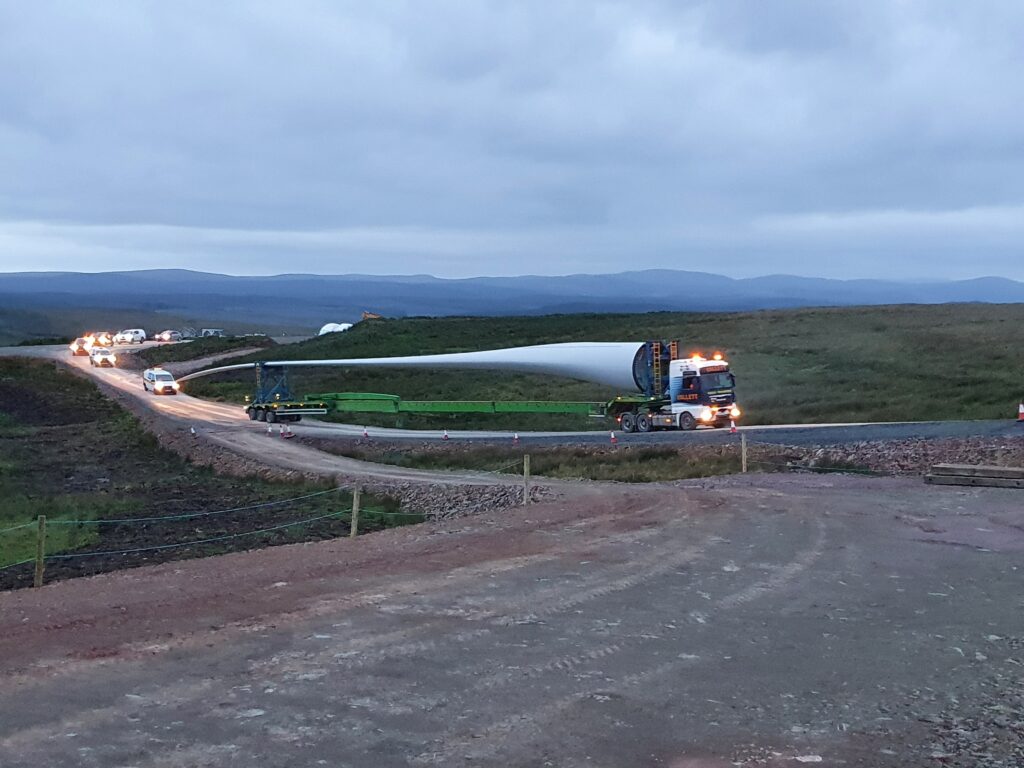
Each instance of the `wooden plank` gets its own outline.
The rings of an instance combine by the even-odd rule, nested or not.
[[[981,465],[947,464],[932,465],[931,472],[937,475],[972,476],[1003,478],[1024,479],[1024,468]]]
[[[1005,478],[949,475],[927,474],[924,479],[926,483],[939,485],[989,487],[1016,488],[1024,489],[1024,479],[1016,478]]]

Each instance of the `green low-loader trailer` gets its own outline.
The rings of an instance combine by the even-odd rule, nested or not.
[[[655,410],[665,404],[665,399],[640,396],[621,396],[606,402],[562,401],[436,401],[404,400],[399,396],[374,393],[323,393],[306,395],[302,400],[274,400],[270,402],[247,404],[246,409],[250,419],[272,423],[283,422],[297,422],[304,416],[324,415],[331,411],[355,414],[393,414],[442,415],[465,414],[526,414],[575,415],[595,418],[618,417],[621,413],[644,407]]]
[[[323,403],[327,408],[338,412],[351,413],[412,414],[452,414],[469,413],[492,414],[569,414],[601,418],[642,405],[659,406],[665,402],[659,398],[633,397],[619,397],[607,402],[557,401],[428,401],[406,400],[394,395],[367,393],[328,393],[306,395],[304,401]]]

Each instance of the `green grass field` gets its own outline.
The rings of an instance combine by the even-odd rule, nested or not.
[[[810,309],[719,314],[657,313],[630,315],[569,315],[505,318],[419,318],[363,322],[348,331],[274,349],[275,358],[288,359],[406,355],[463,351],[569,341],[611,341],[679,338],[687,351],[724,352],[738,378],[738,393],[747,424],[952,419],[1012,419],[1024,389],[1024,305],[959,304]],[[328,369],[293,374],[293,388],[301,393],[331,391],[383,392],[411,399],[606,399],[617,393],[590,383],[536,376],[445,371],[375,371]],[[468,417],[404,418],[404,426],[605,427],[588,419],[531,417]],[[190,393],[238,402],[251,390],[252,375],[246,372],[220,380],[190,382]],[[366,424],[395,425],[395,417],[365,417]]]
[[[531,474],[537,477],[640,483],[678,480],[741,472],[739,446],[728,446],[668,447],[632,446],[613,449],[588,446],[546,448],[534,447],[530,448]],[[523,472],[523,450],[509,446],[484,445],[465,450],[402,449],[367,447],[336,447],[325,445],[327,449],[352,458],[419,469],[464,469],[519,474]],[[760,462],[757,471],[774,471],[783,467],[784,460],[773,457],[771,461]]]

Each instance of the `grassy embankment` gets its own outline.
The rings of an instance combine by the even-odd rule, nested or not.
[[[531,474],[539,477],[570,478],[637,483],[677,480],[741,472],[739,445],[712,446],[700,445],[682,448],[649,446],[530,448]],[[522,471],[523,449],[509,446],[474,445],[470,448],[456,445],[444,449],[353,447],[324,442],[321,447],[329,451],[357,459],[420,469],[463,469],[517,474]],[[760,451],[756,467],[752,462],[751,470],[770,471],[781,468],[785,463],[785,449],[771,447],[770,452]]]
[[[1024,305],[961,304],[811,309],[718,314],[700,313],[657,313],[630,315],[569,315],[511,318],[420,318],[363,322],[349,331],[275,349],[275,357],[283,359],[382,356],[451,352],[567,341],[601,341],[679,338],[687,351],[723,351],[739,380],[738,390],[746,424],[1011,418],[1024,387]],[[293,389],[301,393],[332,391],[381,392],[413,399],[539,399],[604,400],[617,393],[589,383],[541,376],[473,372],[324,369],[292,372]],[[372,425],[534,428],[607,428],[586,418],[529,416],[376,417],[339,414],[341,420]],[[249,372],[189,383],[190,393],[239,403],[251,390],[253,376]]]
[[[47,362],[0,359],[0,530],[35,520],[41,514],[48,517],[47,554],[127,549],[197,540],[250,531],[350,509],[351,497],[335,492],[289,505],[170,521],[65,525],[52,522],[60,520],[119,520],[231,509],[323,490],[330,486],[223,477],[189,463],[159,446],[157,440],[143,431],[133,417],[97,391],[92,384]],[[331,518],[318,522],[216,543],[122,556],[96,556],[48,563],[47,574],[52,578],[97,572],[141,564],[341,535],[349,532],[346,520]],[[0,535],[0,567],[32,557],[35,551],[35,529],[30,527]],[[366,530],[415,520],[412,516],[376,515],[372,512],[396,512],[394,501],[369,497]],[[30,579],[31,565],[0,571],[0,588],[23,585]]]

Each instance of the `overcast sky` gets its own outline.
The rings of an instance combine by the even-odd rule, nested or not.
[[[665,267],[747,276],[781,272],[839,277],[952,278],[997,274],[1024,280],[1024,3],[864,1],[560,2],[556,0],[357,2],[28,2],[0,0],[0,271],[137,269],[174,266],[237,274],[295,272],[429,273],[441,276],[555,274]]]

